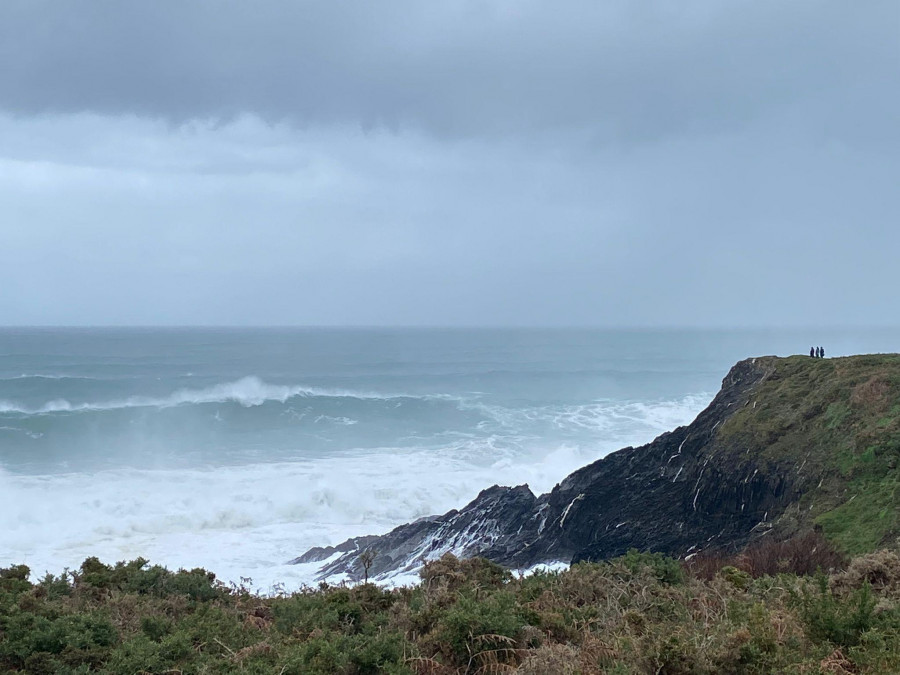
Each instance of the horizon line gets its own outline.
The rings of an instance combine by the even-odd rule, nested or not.
[[[440,324],[284,324],[220,324],[140,323],[56,324],[44,323],[24,324],[0,324],[0,330],[13,329],[276,329],[333,330],[337,329],[354,330],[392,330],[403,329],[440,330],[605,330],[614,331],[684,330],[847,330],[886,329],[900,329],[900,323],[890,324],[790,324],[783,325],[767,324],[748,325],[700,324],[632,324],[613,325],[603,324]]]

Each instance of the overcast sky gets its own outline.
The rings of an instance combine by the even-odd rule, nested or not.
[[[2,0],[0,18],[0,324],[373,324],[734,325],[897,324],[900,299],[900,4],[896,0],[643,2],[632,0],[311,2]]]

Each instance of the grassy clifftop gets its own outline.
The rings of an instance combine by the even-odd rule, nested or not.
[[[718,442],[738,454],[743,447],[752,448],[772,470],[792,473],[802,495],[795,506],[787,511],[776,525],[782,532],[812,523],[819,526],[827,537],[848,553],[861,553],[894,542],[900,532],[900,383],[900,355],[863,355],[836,359],[815,359],[799,356],[783,358],[770,357],[758,360],[770,372],[755,388],[747,404],[721,425]]]

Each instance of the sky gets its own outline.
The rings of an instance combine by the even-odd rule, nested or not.
[[[636,2],[632,0],[272,1],[184,0],[3,0],[0,11],[0,325],[472,325],[744,326],[897,324],[900,264],[900,4],[896,0]]]

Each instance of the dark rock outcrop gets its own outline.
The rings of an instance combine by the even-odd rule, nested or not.
[[[751,405],[756,386],[775,373],[775,358],[766,357],[741,361],[730,370],[713,402],[689,425],[664,434],[645,446],[619,450],[569,475],[549,493],[536,498],[526,486],[489,488],[463,509],[404,525],[383,536],[354,538],[337,547],[309,551],[295,562],[322,561],[340,551],[345,553],[319,570],[320,578],[343,573],[355,578],[359,574],[358,553],[367,548],[376,552],[370,575],[380,579],[419,568],[424,560],[431,560],[449,551],[461,557],[480,555],[512,568],[527,568],[539,563],[604,559],[622,554],[631,548],[657,551],[681,557],[709,548],[739,549],[754,535],[765,531],[815,476],[801,477],[789,466],[767,458],[735,437],[719,434],[720,426],[742,407]]]
[[[512,555],[521,544],[520,523],[533,515],[536,498],[525,485],[514,488],[495,486],[482,491],[470,504],[460,511],[453,510],[441,516],[425,518],[403,525],[380,537],[357,537],[335,547],[312,549],[291,563],[321,561],[330,558],[337,552],[348,551],[344,555],[321,569],[318,575],[323,578],[337,574],[347,573],[355,576],[358,566],[358,557],[363,550],[370,549],[376,553],[369,574],[374,577],[413,571],[421,567],[421,559],[432,559],[450,551],[459,557],[481,556],[486,546]]]

